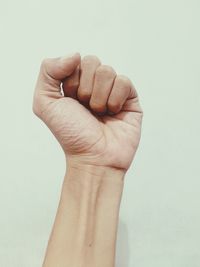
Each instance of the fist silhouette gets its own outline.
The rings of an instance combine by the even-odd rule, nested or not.
[[[42,62],[37,82],[35,88],[33,103],[33,111],[48,127],[52,132],[62,147],[68,163],[72,162],[76,162],[83,165],[104,166],[119,169],[126,171],[129,167],[133,159],[139,143],[141,132],[142,117],[143,113],[139,103],[138,95],[131,81],[126,77],[121,75],[117,75],[113,68],[106,65],[102,65],[99,59],[95,56],[87,56],[82,59],[78,53],[70,56],[46,59]]]

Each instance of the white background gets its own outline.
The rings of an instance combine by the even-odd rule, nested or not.
[[[46,246],[56,211],[65,169],[64,155],[56,140],[46,126],[32,114],[32,96],[41,60],[45,57],[55,57],[78,51],[83,55],[96,54],[104,64],[112,65],[117,71],[130,77],[138,90],[144,112],[142,139],[137,155],[127,175],[121,206],[117,250],[117,267],[200,267],[200,119],[200,49],[200,2],[196,0],[161,0],[143,1],[126,0],[120,1],[109,0],[61,1],[33,0],[6,1],[0,0],[0,7],[0,217],[0,267],[32,267],[41,266]]]

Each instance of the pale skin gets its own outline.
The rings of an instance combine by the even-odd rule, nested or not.
[[[120,203],[122,194],[125,175],[132,162],[140,140],[143,112],[139,103],[138,95],[131,81],[126,76],[118,75],[112,67],[102,64],[96,56],[88,56],[81,58],[77,52],[72,56],[45,59],[42,63],[35,89],[33,104],[33,111],[49,128],[60,144],[65,154],[66,162],[66,170],[59,205],[43,263],[43,267],[115,267],[115,259],[116,240]]]

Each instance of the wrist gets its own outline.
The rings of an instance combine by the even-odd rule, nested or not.
[[[85,180],[90,180],[91,178],[96,180],[96,182],[100,182],[104,180],[107,180],[107,182],[111,182],[118,183],[116,182],[122,183],[124,182],[124,178],[126,173],[126,170],[118,168],[107,166],[90,164],[82,162],[82,161],[76,158],[71,159],[67,158],[66,163],[66,176],[70,175],[71,176],[81,177]]]
[[[85,197],[88,198],[93,197],[100,200],[100,203],[105,203],[105,207],[109,202],[118,210],[121,200],[124,184],[124,178],[125,174],[124,171],[109,167],[105,166],[96,166],[87,164],[81,164],[80,162],[68,161],[67,164],[66,173],[64,179],[63,188],[63,192],[62,196],[65,198],[66,193],[70,187],[73,190],[72,195],[75,191],[77,197],[82,198],[81,202]]]

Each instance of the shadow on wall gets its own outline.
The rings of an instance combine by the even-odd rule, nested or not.
[[[120,219],[119,218],[118,233],[117,238],[116,255],[116,267],[131,267],[129,266],[130,260],[129,242],[128,237],[128,230],[126,224]]]

